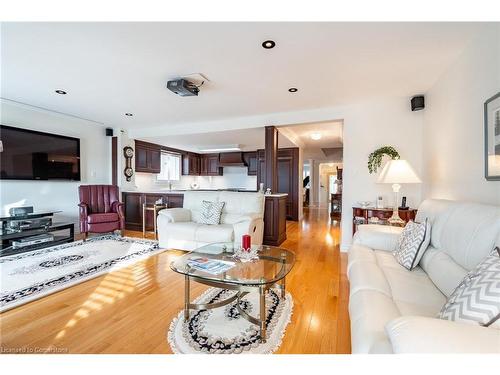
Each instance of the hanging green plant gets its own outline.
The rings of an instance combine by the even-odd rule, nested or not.
[[[378,169],[381,165],[383,156],[386,155],[393,159],[399,159],[400,155],[394,147],[390,146],[383,146],[371,153],[368,158],[368,169],[370,174],[376,173]]]

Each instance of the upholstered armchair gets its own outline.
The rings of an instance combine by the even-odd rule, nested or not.
[[[119,194],[118,187],[113,185],[81,185],[79,188],[79,211],[80,231],[84,236],[85,240],[89,232],[94,233],[101,233],[112,232],[116,230],[123,231],[125,223],[123,208],[123,204],[119,200]]]

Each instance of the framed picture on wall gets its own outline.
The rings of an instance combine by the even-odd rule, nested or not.
[[[496,180],[500,180],[500,92],[499,92],[485,102],[484,107],[485,140],[485,178],[491,181]]]

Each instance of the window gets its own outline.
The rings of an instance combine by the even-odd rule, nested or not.
[[[180,181],[181,155],[178,154],[162,152],[161,157],[161,172],[157,176],[157,180],[164,181]]]

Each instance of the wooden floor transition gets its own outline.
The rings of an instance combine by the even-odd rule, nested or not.
[[[169,267],[170,262],[184,252],[169,250],[123,269],[93,279],[0,314],[0,353],[12,352],[105,353],[172,353],[165,337],[171,321],[183,307],[183,277],[171,271]],[[287,222],[288,239],[281,245],[296,252],[297,262],[287,278],[287,287],[294,299],[293,315],[278,353],[296,354],[305,353],[350,353],[350,330],[347,306],[348,302],[348,282],[345,274],[346,256],[339,252],[340,229],[337,223],[330,221],[327,209],[309,208],[301,222]],[[192,297],[199,295],[206,287],[192,282]],[[141,237],[141,233],[128,231],[125,235]]]

